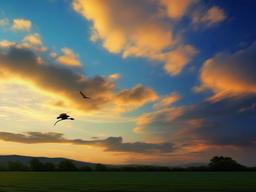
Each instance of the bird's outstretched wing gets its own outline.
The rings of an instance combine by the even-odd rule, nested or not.
[[[54,126],[59,122],[63,120],[64,119],[59,119],[61,120],[56,121],[53,126]]]
[[[83,98],[88,99],[90,99],[90,97],[86,96],[81,90],[80,93],[81,94]]]

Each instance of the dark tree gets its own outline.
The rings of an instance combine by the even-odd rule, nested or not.
[[[246,167],[236,162],[236,161],[229,157],[218,156],[214,156],[210,161],[208,168],[213,171],[241,171],[246,169]]]
[[[58,170],[63,171],[77,171],[77,168],[72,161],[68,160],[64,160],[60,162],[58,166]]]

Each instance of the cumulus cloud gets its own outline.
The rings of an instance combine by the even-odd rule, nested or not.
[[[5,40],[0,41],[0,47],[6,49],[11,47],[15,47],[23,49],[33,49],[34,51],[41,52],[47,51],[47,49],[43,44],[42,40],[39,34],[37,33],[32,33],[34,34],[29,34],[24,37],[20,42],[17,42]]]
[[[14,19],[12,25],[12,29],[15,31],[28,31],[30,30],[32,26],[32,22],[30,20],[26,19]]]
[[[1,42],[0,40],[0,47],[3,48],[8,48],[12,46],[16,45],[16,42],[14,42],[6,40],[2,40]]]
[[[74,67],[79,67],[81,65],[79,60],[78,55],[75,54],[72,49],[68,48],[62,48],[62,53],[64,54],[57,56],[56,61],[61,64]]]
[[[39,34],[37,33],[33,33],[35,34],[29,34],[24,37],[22,41],[22,42],[17,45],[18,47],[23,48],[35,49],[37,51],[42,52],[47,50],[47,48],[43,46],[43,43]]]
[[[142,106],[147,103],[155,101],[158,97],[158,96],[152,89],[144,87],[142,84],[136,86],[131,89],[124,89],[118,93],[116,99],[118,104],[122,106],[134,107],[135,106]]]
[[[126,97],[127,101],[127,104],[134,104],[134,107],[142,106],[141,102],[145,103],[153,100],[154,91],[141,85],[130,90],[126,89],[122,92],[118,93],[115,90],[115,83],[110,79],[97,76],[89,78],[63,65],[59,65],[55,63],[48,62],[49,58],[42,62],[38,54],[28,49],[13,47],[0,52],[0,71],[4,76],[6,81],[11,78],[17,79],[26,84],[34,87],[40,90],[53,95],[66,104],[71,105],[76,109],[83,111],[98,110],[103,110],[107,104],[115,104],[121,102],[125,108],[125,104],[121,98]],[[91,97],[90,101],[85,102],[79,93],[80,90],[86,92]],[[146,99],[144,95],[148,96],[150,97]],[[128,94],[127,98],[124,93]],[[136,102],[138,99],[140,102]]]
[[[122,137],[109,137],[105,139],[101,140],[97,139],[93,140],[73,139],[68,139],[63,136],[63,134],[54,132],[43,133],[39,132],[32,132],[22,133],[0,132],[0,140],[11,142],[15,142],[28,144],[49,143],[69,143],[77,145],[86,145],[102,147],[107,151],[116,152],[120,152],[143,153],[170,153],[175,149],[171,143],[147,143],[141,142],[127,143],[123,142]]]
[[[36,46],[40,46],[42,45],[42,41],[40,35],[37,33],[33,34],[30,34],[24,37],[23,41],[26,42],[30,43],[31,44]]]
[[[100,41],[105,49],[112,53],[116,53],[120,54],[125,58],[130,56],[147,58],[151,60],[164,63],[166,71],[171,75],[176,75],[181,72],[184,67],[188,64],[196,53],[195,49],[191,45],[177,46],[180,42],[180,34],[173,34],[175,24],[181,17],[185,15],[187,10],[196,1],[190,0],[184,0],[180,1],[174,0],[169,0],[151,1],[145,0],[135,1],[111,0],[107,2],[103,0],[97,0],[93,1],[87,0],[73,0],[73,9],[83,16],[86,19],[92,22],[92,30],[91,41]]]
[[[201,25],[211,26],[219,23],[225,20],[226,18],[226,14],[225,16],[224,10],[216,6],[214,6],[205,11],[198,11],[194,12],[193,16],[192,17],[192,22],[194,25],[198,25],[203,24]]]
[[[256,43],[254,43],[247,48],[237,51],[234,53],[220,53],[204,62],[200,74],[201,86],[195,88],[196,91],[201,91],[206,89],[210,89],[214,92],[214,96],[210,99],[217,100],[226,97],[240,96],[252,94],[256,95],[256,77],[254,71],[255,71],[256,49]]]

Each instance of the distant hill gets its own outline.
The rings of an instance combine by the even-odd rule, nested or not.
[[[75,165],[75,166],[79,168],[85,166],[95,166],[95,163],[85,162],[75,160],[64,158],[59,158],[41,157],[25,156],[15,155],[0,155],[0,164],[2,165],[6,165],[11,161],[16,161],[20,162],[24,164],[28,164],[31,160],[36,158],[40,160],[41,162],[45,163],[50,162],[48,163],[52,163],[56,165],[61,161],[65,160],[69,160],[73,162]]]
[[[58,162],[65,160],[69,160],[73,162],[78,168],[85,166],[87,166],[94,167],[97,163],[86,162],[70,159],[58,157],[59,158],[41,157],[28,156],[14,155],[0,155],[0,164],[2,165],[6,165],[11,161],[16,161],[20,162],[24,164],[28,164],[31,160],[36,158],[40,160],[41,162],[46,163],[48,162],[56,165],[60,163]],[[191,163],[189,164],[185,164],[174,166],[168,166],[171,167],[185,167],[183,168],[192,167],[205,166],[208,164],[204,163]],[[127,165],[107,165],[111,167],[117,167],[142,166],[144,165],[129,164],[125,164]],[[155,166],[153,165],[145,165],[148,166]]]

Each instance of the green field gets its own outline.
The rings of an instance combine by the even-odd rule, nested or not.
[[[165,191],[172,192],[225,192],[256,192],[256,173],[249,173],[241,172],[231,173],[225,172],[221,173],[191,172],[164,172],[160,173],[152,172],[145,173],[145,172],[138,173],[130,172],[99,172],[83,173],[75,172],[71,173],[63,172],[4,172],[0,172],[0,191],[20,192],[18,191],[42,192],[46,191],[57,192],[75,191],[84,192],[82,191],[98,192],[102,191],[107,192],[115,191],[116,192],[143,192],[147,191],[154,192],[161,192]]]

